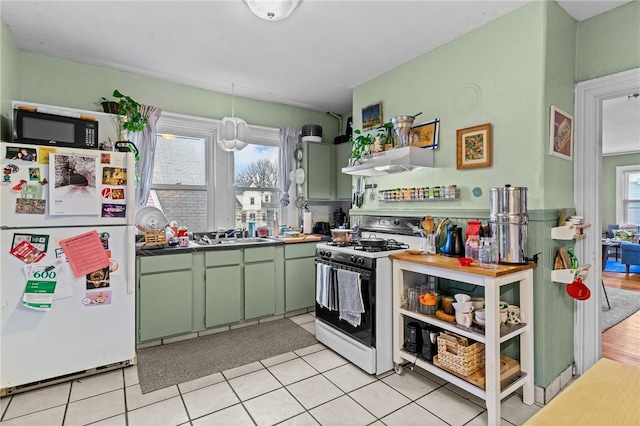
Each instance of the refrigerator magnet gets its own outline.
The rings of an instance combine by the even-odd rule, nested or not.
[[[85,298],[83,298],[82,303],[86,306],[92,306],[107,305],[111,304],[111,290],[104,290],[97,292],[87,292]]]

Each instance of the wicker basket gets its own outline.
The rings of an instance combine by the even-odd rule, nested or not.
[[[465,376],[467,376],[485,367],[485,355],[484,344],[479,342],[466,346],[457,341],[456,336],[448,336],[440,334],[437,339],[438,349],[438,355],[439,363],[448,369]]]

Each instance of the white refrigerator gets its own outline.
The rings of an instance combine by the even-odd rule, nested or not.
[[[135,362],[135,247],[134,243],[135,191],[135,168],[133,154],[124,153],[49,147],[0,142],[0,161],[3,171],[3,180],[0,184],[0,359],[0,396],[18,392],[41,383],[50,383]]]

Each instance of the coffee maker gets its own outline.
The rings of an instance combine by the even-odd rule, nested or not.
[[[409,322],[405,328],[405,334],[404,347],[408,352],[415,353],[420,353],[422,349],[422,332],[420,324],[416,322]]]
[[[333,224],[332,224],[334,229],[338,229],[342,226],[346,224],[346,214],[342,209],[341,207],[333,211]]]

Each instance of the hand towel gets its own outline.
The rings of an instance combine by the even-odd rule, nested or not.
[[[331,266],[323,264],[318,263],[316,273],[316,300],[318,304],[322,307],[329,308],[330,300],[330,292]]]
[[[361,290],[361,278],[359,273],[351,271],[339,269],[337,272],[338,296],[339,306],[339,318],[346,321],[355,327],[359,326],[361,322],[361,313],[365,313]]]

